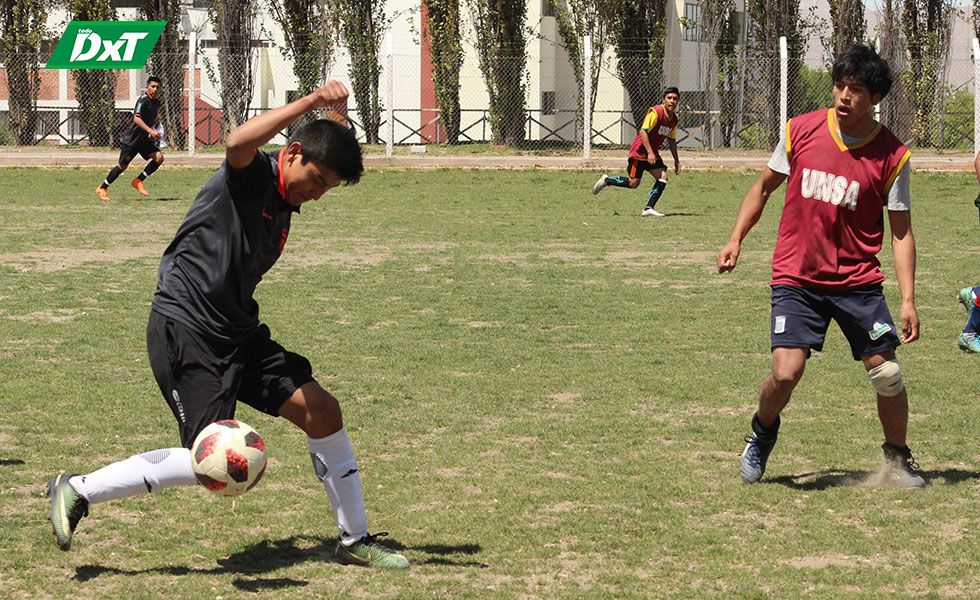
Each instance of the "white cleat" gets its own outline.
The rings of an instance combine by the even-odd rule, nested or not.
[[[606,182],[607,174],[603,174],[595,183],[592,189],[592,194],[596,195],[604,189],[608,185]]]
[[[642,211],[641,216],[646,216],[663,217],[666,215],[663,213],[661,213],[650,207],[647,207]]]

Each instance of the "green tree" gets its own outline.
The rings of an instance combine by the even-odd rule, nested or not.
[[[248,118],[247,112],[254,92],[254,79],[252,71],[253,55],[251,44],[254,37],[256,8],[253,0],[214,0],[208,14],[217,37],[221,100],[222,104],[221,116],[222,120],[221,141],[223,142],[229,133]],[[214,81],[214,73],[209,69],[209,77]]]
[[[638,127],[650,105],[661,98],[666,34],[666,0],[611,0],[606,17],[610,35],[617,54],[617,75],[627,94],[634,123]]]
[[[460,26],[460,0],[423,0],[427,10],[427,29],[432,63],[434,87],[440,114],[440,120],[446,132],[448,144],[458,144],[460,128],[459,74],[463,63],[463,55]]]
[[[294,75],[297,77],[299,95],[306,95],[318,88],[325,80],[334,60],[335,34],[339,28],[339,22],[334,0],[270,0],[271,14],[280,26],[284,36],[286,46],[280,50],[284,57],[292,61]],[[318,118],[316,114],[308,113],[301,118],[300,122]]]
[[[863,41],[865,37],[865,27],[864,6],[862,0],[829,0],[832,28],[830,49],[833,56],[837,56],[852,45]]]
[[[900,0],[882,0],[881,9],[881,19],[877,30],[880,42],[880,54],[895,70],[904,60],[904,52],[903,41],[901,37],[901,13]],[[902,139],[910,139],[911,120],[909,116],[911,109],[904,88],[904,84],[898,71],[889,94],[880,105],[880,114],[881,122]]]
[[[952,9],[951,0],[903,0],[903,25],[908,51],[908,66],[901,76],[906,92],[912,104],[913,118],[911,131],[913,145],[930,145],[935,115],[943,87],[942,77],[950,41]]]
[[[730,146],[733,138],[738,96],[737,92],[739,71],[739,64],[736,53],[736,45],[738,41],[738,26],[736,8],[734,0],[702,0],[700,4],[700,25],[703,32],[703,40],[708,48],[705,73],[705,85],[710,85],[711,76],[714,72],[714,87],[717,97],[717,107],[720,116],[719,121],[724,145]],[[711,116],[714,106],[708,104],[704,113],[703,127],[706,132],[711,126]],[[706,136],[705,143],[709,140]]]
[[[577,112],[580,124],[586,111],[593,112],[598,90],[598,81],[602,65],[602,59],[607,43],[608,22],[604,18],[611,3],[607,0],[548,0],[552,5],[556,20],[557,27],[572,66],[577,85]],[[586,36],[591,36],[590,73],[584,73],[584,43],[582,39]],[[585,77],[589,77],[591,93],[589,99],[583,98]]]
[[[800,91],[801,98],[798,106],[801,113],[830,108],[833,104],[832,93],[833,84],[830,72],[826,69],[812,69],[805,67],[799,72],[802,79]]]
[[[186,141],[186,132],[182,125],[182,117],[185,113],[183,102],[185,90],[184,79],[187,54],[181,42],[180,27],[181,0],[140,0],[139,12],[142,19],[168,22],[162,33],[148,60],[147,69],[149,73],[161,79],[161,111],[160,120],[165,125],[168,143],[176,149],[184,148]]]
[[[758,83],[763,95],[756,97],[756,109],[763,117],[763,123],[768,145],[773,147],[781,134],[784,124],[779,122],[780,92],[779,51],[779,36],[787,37],[788,61],[788,112],[790,116],[799,113],[801,79],[799,73],[803,63],[802,58],[806,42],[808,25],[800,19],[800,0],[748,0],[748,9],[754,25],[753,34],[754,41],[751,46],[751,57],[748,63],[754,83]]]
[[[47,16],[45,0],[1,0],[0,5],[0,58],[5,66],[9,93],[8,125],[16,143],[24,145],[35,143],[38,123],[37,98],[40,87],[39,63],[40,59],[38,49],[46,34],[45,25]]]
[[[115,130],[115,88],[117,72],[113,70],[72,70],[78,104],[79,118],[93,146],[109,146],[114,142]],[[73,20],[96,21],[111,21],[116,19],[115,11],[112,6],[110,0],[67,0],[67,9]]]
[[[526,110],[526,93],[527,31],[524,24],[527,9],[526,0],[467,0],[475,29],[477,57],[488,91],[492,143],[516,145],[522,143],[525,138]]]
[[[343,33],[346,40],[350,58],[349,73],[359,117],[368,143],[378,143],[382,106],[379,90],[381,68],[379,60],[381,43],[389,24],[385,14],[385,0],[337,0],[337,8]]]
[[[973,36],[980,39],[980,0],[973,0],[971,16],[971,20],[973,27]]]

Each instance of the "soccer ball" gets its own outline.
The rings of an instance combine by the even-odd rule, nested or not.
[[[207,426],[196,438],[191,449],[193,470],[199,483],[214,493],[224,496],[236,496],[244,493],[256,485],[265,473],[267,455],[264,441],[254,429],[242,422],[231,419],[218,421]]]

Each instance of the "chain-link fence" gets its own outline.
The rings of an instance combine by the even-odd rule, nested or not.
[[[456,89],[445,81],[437,94],[431,62],[420,45],[399,44],[390,54],[352,57],[347,48],[338,48],[328,77],[343,80],[352,91],[350,114],[362,141],[389,146],[464,144],[504,144],[519,148],[544,149],[571,155],[583,153],[585,123],[590,123],[590,148],[619,149],[631,143],[647,107],[661,102],[664,85],[678,86],[681,92],[677,141],[680,147],[770,149],[781,135],[779,53],[742,52],[737,49],[722,57],[698,43],[694,55],[654,60],[622,43],[618,49],[606,46],[591,82],[583,81],[585,69],[573,69],[564,46],[552,38],[532,41],[526,56],[499,58],[491,65],[481,64],[476,52],[465,46]],[[42,69],[46,57],[36,54],[7,54],[0,70],[0,145],[75,144],[107,147],[117,145],[150,72],[162,78],[162,119],[170,147],[181,149],[221,145],[228,131],[252,116],[300,97],[304,91],[293,65],[276,47],[258,46],[238,54],[215,47],[200,47],[192,54],[154,55],[144,71],[74,71]],[[879,119],[909,144],[940,149],[972,149],[974,126],[974,69],[968,48],[952,49],[946,63],[925,86],[912,64],[893,65],[897,74],[893,90],[880,107]],[[787,112],[790,116],[830,105],[832,81],[826,66],[792,59],[788,65]],[[371,64],[378,68],[350,69],[350,64]],[[634,46],[649,51],[649,41],[638,40]],[[289,130],[272,141],[285,142]]]

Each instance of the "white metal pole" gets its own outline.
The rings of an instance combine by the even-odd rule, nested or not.
[[[882,106],[880,101],[879,103],[874,105],[874,117],[876,121],[881,122],[881,110]],[[874,46],[875,51],[880,55],[881,51],[881,40],[880,36],[875,39]]]
[[[393,156],[394,122],[393,95],[394,95],[393,58],[393,44],[390,32],[387,42],[387,92],[386,96],[388,132],[386,147],[386,156],[390,158]]]
[[[972,38],[972,48],[974,60],[974,148],[975,154],[980,151],[980,41],[976,38]]]
[[[780,67],[780,128],[781,136],[785,135],[785,124],[788,119],[788,59],[787,38],[782,35],[779,39]]]
[[[584,131],[583,136],[583,160],[589,160],[591,156],[591,141],[592,119],[591,101],[592,89],[591,70],[592,72],[592,45],[591,36],[587,35],[583,37],[583,56],[584,62],[583,75],[583,127]]]
[[[196,144],[196,40],[197,35],[196,31],[192,29],[189,34],[188,73],[188,132],[188,156],[195,156]]]

